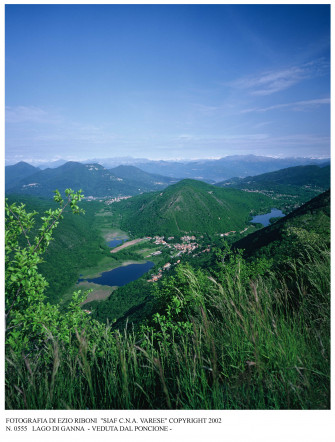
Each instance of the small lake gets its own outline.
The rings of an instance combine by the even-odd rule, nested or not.
[[[261,215],[254,216],[250,222],[255,223],[260,223],[265,227],[269,225],[270,223],[269,219],[270,220],[271,218],[282,217],[286,215],[281,211],[281,210],[273,208],[272,210],[271,208],[271,212]]]
[[[101,273],[99,277],[91,279],[79,279],[78,282],[84,281],[91,282],[102,285],[113,286],[121,286],[125,285],[130,282],[134,281],[150,270],[154,266],[154,262],[148,261],[142,264],[132,264],[125,266],[121,266],[109,271]]]
[[[113,248],[122,244],[127,240],[125,239],[119,238],[115,238],[112,240],[107,242],[107,245],[111,248]]]

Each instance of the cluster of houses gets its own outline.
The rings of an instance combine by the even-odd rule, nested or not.
[[[181,254],[186,253],[190,253],[196,249],[197,247],[198,249],[198,244],[194,242],[190,243],[178,243],[173,245],[174,248],[180,252],[176,255],[178,256]]]
[[[152,238],[151,237],[147,237],[146,239],[151,240],[153,240],[155,245],[161,245],[165,246],[169,248],[173,248],[179,251],[179,253],[175,256],[178,256],[183,253],[190,253],[199,246],[196,242],[190,242],[196,240],[196,236],[184,236],[180,238],[182,242],[181,243],[177,243],[171,244],[167,242],[168,241],[171,241],[175,239],[173,236],[169,237],[168,237],[166,241],[164,236],[156,236]],[[150,254],[149,256],[153,256],[161,254],[163,252],[158,251]]]
[[[170,263],[166,263],[163,267],[159,269],[157,274],[156,275],[152,275],[151,279],[147,280],[149,282],[155,282],[159,280],[162,276],[164,271],[168,270],[170,269],[172,264]],[[177,261],[177,262],[172,265],[176,265],[180,263],[180,260]]]
[[[112,198],[106,196],[102,197],[86,196],[83,198],[87,201],[94,201],[105,202],[105,204],[109,205],[116,202],[120,202],[121,200],[131,198],[131,196],[120,196]]]
[[[132,197],[130,196],[120,196],[118,197],[112,198],[107,200],[107,201],[104,202],[108,205],[109,205],[116,202],[120,202],[122,200],[127,199]]]
[[[174,249],[179,252],[174,256],[177,257],[182,254],[187,253],[189,254],[200,246],[196,243],[196,236],[192,236],[186,235],[180,238],[181,242],[179,243],[168,243],[167,241],[172,241],[176,238],[172,237],[168,237],[166,242],[165,237],[163,236],[147,237],[148,240],[153,240],[154,244],[166,246],[170,249]],[[162,268],[158,270],[158,273],[152,276],[147,282],[155,282],[159,280],[162,276],[164,271],[169,270],[172,265],[176,265],[180,263],[180,259],[175,262],[177,263],[172,264],[168,262]],[[162,253],[162,251],[154,251],[149,256],[154,256],[158,255]],[[203,253],[211,251],[209,246],[201,252]],[[197,256],[196,254],[192,256]]]

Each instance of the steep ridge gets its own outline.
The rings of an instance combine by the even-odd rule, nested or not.
[[[329,243],[330,237],[330,190],[327,191],[317,196],[275,223],[251,234],[234,243],[234,248],[243,249],[245,256],[256,256],[265,255],[269,257],[273,257],[278,254],[291,256],[292,243],[295,236],[300,236],[300,240],[309,241],[315,243]]]

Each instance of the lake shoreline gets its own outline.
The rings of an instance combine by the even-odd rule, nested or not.
[[[285,215],[280,209],[272,208],[270,212],[264,214],[253,216],[253,217],[250,221],[250,223],[257,224],[262,224],[264,228],[271,224],[270,223],[270,219],[273,218],[284,217]]]

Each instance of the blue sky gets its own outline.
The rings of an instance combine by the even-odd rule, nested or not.
[[[5,5],[6,163],[13,164],[22,160],[38,163],[62,158],[68,160],[128,156],[154,159],[217,158],[234,154],[252,154],[283,157],[292,156],[327,157],[330,153],[330,5]]]

